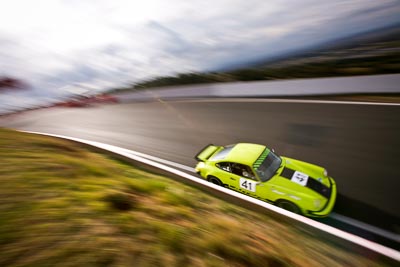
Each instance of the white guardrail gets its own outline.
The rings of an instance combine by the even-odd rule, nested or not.
[[[382,258],[387,260],[391,263],[396,263],[400,262],[400,252],[360,237],[321,223],[300,215],[295,214],[259,200],[208,182],[202,179],[161,163],[163,162],[167,163],[171,166],[171,162],[148,155],[119,147],[98,142],[60,135],[47,133],[28,131],[20,131],[28,133],[44,135],[59,138],[70,140],[75,142],[97,148],[103,151],[112,153],[113,155],[120,156],[142,166],[155,170],[161,173],[166,173],[175,177],[184,182],[202,189],[227,200],[257,211],[267,213],[271,216],[290,223],[294,224],[298,227],[305,228],[315,236],[330,240],[358,253],[366,254],[366,257],[374,259]],[[191,172],[194,169],[176,163],[178,168],[187,170]]]

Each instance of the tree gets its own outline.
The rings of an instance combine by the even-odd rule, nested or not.
[[[26,83],[21,80],[15,78],[9,77],[0,77],[0,91],[11,90],[18,90],[27,89],[28,87]]]

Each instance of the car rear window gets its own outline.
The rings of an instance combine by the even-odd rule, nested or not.
[[[229,153],[232,150],[233,146],[227,146],[222,149],[222,150],[218,152],[209,159],[212,160],[221,160],[225,158]]]

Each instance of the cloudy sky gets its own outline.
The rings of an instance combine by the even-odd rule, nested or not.
[[[400,22],[400,0],[347,0],[341,1],[301,0],[213,0],[148,0],[144,1],[124,0],[0,0],[0,76],[10,76],[22,79],[31,85],[31,91],[15,93],[0,93],[0,111],[16,105],[24,105],[50,98],[58,97],[77,88],[106,89],[156,76],[173,74],[179,72],[208,70],[251,59],[284,53],[286,51],[319,43],[351,34]]]

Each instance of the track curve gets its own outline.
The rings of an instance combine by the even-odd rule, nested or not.
[[[207,143],[226,144],[241,142],[261,143],[274,148],[279,154],[311,162],[326,167],[337,182],[339,195],[335,212],[346,215],[350,214],[357,219],[364,221],[396,233],[400,231],[398,204],[400,200],[398,189],[399,184],[398,165],[400,157],[400,105],[368,105],[286,101],[242,99],[206,99],[180,101],[132,103],[86,108],[41,110],[0,118],[0,125],[23,130],[38,131],[65,135],[113,144],[170,160],[190,167],[195,164],[193,156]]]

